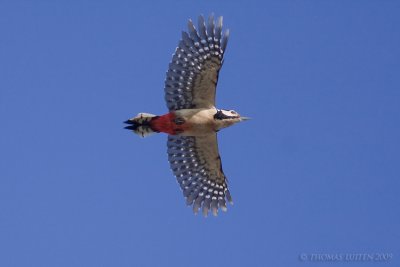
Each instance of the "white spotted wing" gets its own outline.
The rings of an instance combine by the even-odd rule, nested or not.
[[[165,99],[169,110],[173,110],[197,108],[211,108],[215,106],[215,94],[219,71],[222,66],[223,58],[229,35],[229,29],[222,36],[222,17],[219,17],[215,23],[213,15],[208,18],[207,26],[203,16],[200,16],[198,22],[198,28],[197,30],[190,19],[188,23],[188,32],[182,32],[182,37],[174,54],[168,70],[165,82]]]
[[[218,150],[217,138],[217,134],[212,134],[205,136],[174,136],[170,135],[168,138],[168,158],[172,169],[182,190],[188,205],[193,205],[193,210],[196,214],[201,207],[204,214],[206,217],[210,209],[216,216],[219,208],[226,212],[226,200],[231,203],[232,201],[227,185],[227,180],[223,172],[221,161]]]

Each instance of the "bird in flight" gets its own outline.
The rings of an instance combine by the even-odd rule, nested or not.
[[[165,99],[169,112],[159,116],[147,113],[141,113],[125,122],[130,126],[124,127],[143,137],[147,136],[153,133],[168,133],[167,149],[170,166],[183,192],[187,205],[192,205],[195,215],[202,208],[203,215],[207,216],[210,209],[215,217],[219,209],[227,211],[226,201],[233,203],[222,167],[221,159],[218,151],[217,132],[222,129],[247,119],[241,116],[234,110],[219,109],[215,108],[215,98],[219,72],[223,63],[223,59],[229,36],[229,29],[222,33],[222,16],[215,21],[213,15],[210,15],[206,24],[204,17],[200,15],[197,30],[190,19],[188,23],[188,32],[184,31],[170,63],[165,82]]]

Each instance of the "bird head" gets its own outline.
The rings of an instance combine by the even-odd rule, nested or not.
[[[217,110],[214,116],[214,120],[216,120],[220,126],[219,129],[224,128],[232,125],[236,123],[250,119],[251,118],[240,116],[240,114],[233,110],[231,110],[217,109]]]

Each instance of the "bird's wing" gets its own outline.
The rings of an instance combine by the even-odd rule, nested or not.
[[[203,213],[206,217],[210,208],[215,216],[220,208],[226,212],[226,200],[232,204],[232,199],[229,191],[227,187],[227,180],[223,172],[222,167],[221,159],[219,155],[217,139],[217,133],[204,136],[173,136],[171,134],[168,138],[168,157],[170,165],[185,196],[187,205],[193,205],[193,210],[196,214],[201,206]]]
[[[207,26],[203,16],[199,17],[197,31],[190,19],[188,23],[188,32],[182,32],[182,37],[174,54],[168,70],[165,82],[165,99],[169,110],[173,110],[197,108],[213,108],[215,105],[215,94],[219,71],[222,66],[223,58],[229,35],[229,29],[222,36],[222,17],[218,18],[215,25],[213,14],[208,19]]]

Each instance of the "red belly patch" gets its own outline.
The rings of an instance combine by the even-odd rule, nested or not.
[[[164,115],[153,118],[150,123],[150,126],[154,131],[168,133],[166,134],[174,135],[179,134],[185,131],[189,128],[187,124],[185,123],[178,125],[175,122],[176,116],[174,112],[171,112]]]

